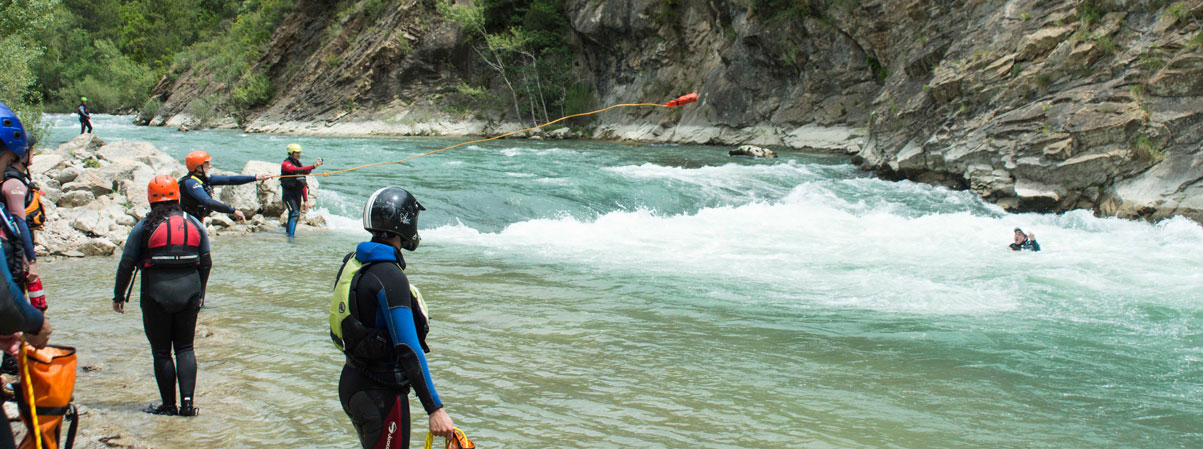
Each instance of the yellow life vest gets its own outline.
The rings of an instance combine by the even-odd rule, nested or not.
[[[352,252],[346,259],[333,291],[329,312],[330,335],[335,346],[350,357],[372,361],[390,360],[392,355],[392,345],[385,330],[367,327],[355,317],[357,307],[352,297],[362,273],[371,264],[384,262],[372,262],[364,264],[357,260]],[[411,306],[414,322],[423,351],[430,352],[425,340],[429,329],[429,319],[427,307],[419,289],[411,283],[409,286],[412,300]],[[387,310],[381,310],[377,313],[387,313]],[[400,265],[395,264],[400,270]]]

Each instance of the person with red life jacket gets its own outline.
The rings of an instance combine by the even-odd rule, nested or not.
[[[321,166],[324,162],[321,158],[317,159],[314,165],[302,166],[300,160],[302,148],[299,144],[294,143],[287,146],[288,157],[281,164],[281,175],[295,175],[291,177],[281,177],[282,197],[288,210],[288,216],[286,226],[286,234],[290,239],[295,237],[295,229],[300,216],[309,208],[308,189],[307,181],[305,176],[294,176],[310,174],[316,167]]]
[[[150,182],[147,192],[152,211],[130,231],[118,267],[112,307],[115,312],[123,313],[135,268],[143,270],[140,300],[145,332],[150,344],[154,362],[154,371],[162,401],[161,405],[148,407],[144,412],[162,415],[196,416],[196,409],[193,404],[197,367],[193,346],[195,327],[198,313],[204,300],[206,286],[212,264],[208,237],[202,222],[181,210],[179,186],[176,180],[166,175],[158,175]],[[177,410],[175,391],[177,379],[181,402]],[[172,360],[172,347],[176,356]]]

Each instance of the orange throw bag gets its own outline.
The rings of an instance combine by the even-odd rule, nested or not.
[[[71,421],[68,432],[65,448],[72,447],[78,423],[78,416],[71,402],[76,379],[77,358],[75,348],[56,346],[49,346],[40,350],[23,344],[23,357],[19,358],[21,378],[21,385],[14,388],[22,420],[29,430],[18,447],[21,449],[36,449],[35,439],[27,395],[29,390],[24,373],[27,367],[34,396],[43,449],[58,449],[62,425],[65,418]]]

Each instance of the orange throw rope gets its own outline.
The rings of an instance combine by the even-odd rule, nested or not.
[[[367,164],[341,170],[305,175],[276,175],[272,178],[284,178],[322,175],[326,177],[370,167],[401,163],[466,145],[491,141],[554,124],[567,119],[595,114],[622,107],[661,107],[668,108],[686,105],[697,101],[698,97],[696,93],[691,93],[673,100],[665,104],[651,103],[617,104],[598,110],[570,115],[536,126],[506,133],[492,137],[465,142],[399,160]]]

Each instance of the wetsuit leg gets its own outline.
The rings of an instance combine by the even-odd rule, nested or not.
[[[286,232],[288,236],[295,236],[295,230],[300,214],[300,201],[301,199],[299,194],[294,195],[289,192],[285,192],[283,198],[288,211],[288,217],[286,227]]]
[[[6,416],[0,424],[0,449],[15,449],[15,445],[16,443],[11,429],[11,425]],[[0,401],[1,405],[4,401]]]
[[[195,309],[190,309],[173,314],[172,342],[175,354],[177,379],[181,398],[190,399],[194,397],[197,372],[197,363],[194,353],[193,347],[195,332],[195,328],[199,310]]]
[[[398,390],[385,387],[366,378],[355,368],[344,366],[339,383],[339,397],[343,410],[350,418],[363,448],[368,449],[374,448],[381,436],[386,419],[400,397],[400,419],[401,425],[399,431],[400,447],[409,447],[410,433],[410,418],[407,394],[407,389]]]
[[[191,397],[195,387],[196,370],[196,362],[192,347],[198,309],[189,309],[173,314],[167,313],[155,300],[147,298],[141,301],[144,327],[153,355],[155,376],[163,404],[176,405],[175,388],[178,376],[180,392],[186,397]],[[176,353],[176,361],[172,357],[173,345]]]

